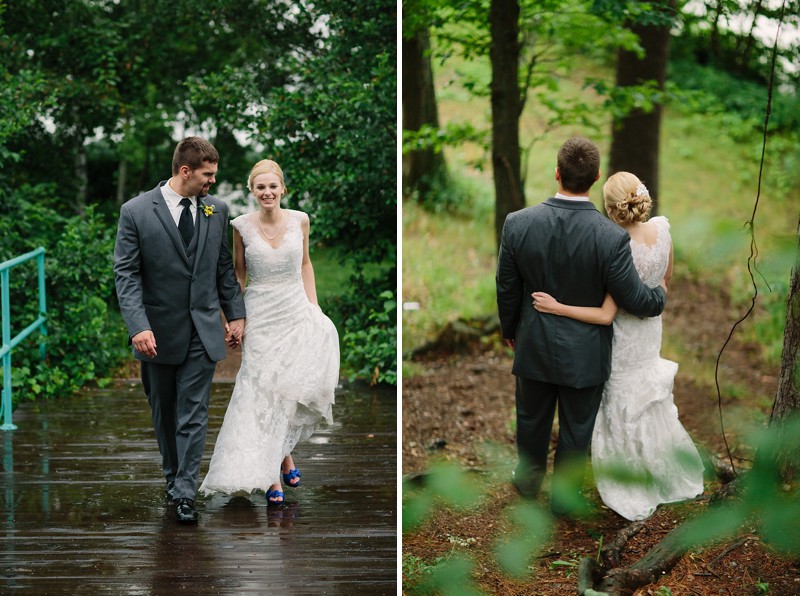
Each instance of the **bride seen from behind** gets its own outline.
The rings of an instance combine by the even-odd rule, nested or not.
[[[294,446],[311,436],[320,423],[332,423],[332,409],[339,373],[339,347],[337,329],[318,306],[313,267],[309,255],[309,216],[303,212],[282,207],[280,201],[287,192],[281,167],[272,160],[261,160],[251,169],[247,186],[259,203],[259,211],[242,215],[233,220],[235,273],[242,289],[248,314],[242,346],[242,362],[206,476],[200,488],[204,495],[220,492],[231,495],[246,495],[264,490],[269,505],[281,505],[285,497],[281,480],[290,488],[299,488],[301,475],[291,456]]]
[[[678,364],[660,357],[662,330],[661,317],[638,318],[618,308],[609,294],[601,307],[581,307],[562,304],[545,292],[533,292],[533,305],[539,312],[568,317],[588,323],[614,326],[611,362],[611,375],[605,386],[592,437],[592,465],[598,490],[605,505],[629,520],[643,519],[651,515],[658,505],[694,498],[703,492],[703,463],[691,438],[680,423],[672,392]],[[634,264],[643,282],[650,287],[669,285],[673,267],[673,250],[668,219],[660,216],[649,219],[652,202],[647,189],[634,174],[619,172],[610,177],[603,187],[605,209],[610,219],[628,231]],[[625,470],[627,479],[621,478],[619,470]]]

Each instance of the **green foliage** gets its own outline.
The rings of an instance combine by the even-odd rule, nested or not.
[[[692,92],[692,95],[681,94],[675,106],[682,106],[688,111],[700,110],[707,113],[727,114],[735,117],[753,129],[760,131],[763,127],[767,95],[767,86],[762,82],[744,80],[740,77],[720,69],[700,65],[692,61],[676,59],[670,62],[669,79],[684,92]],[[797,131],[800,126],[800,97],[794,92],[774,92],[770,118],[770,130],[784,132]]]
[[[764,540],[778,552],[790,556],[797,556],[800,552],[800,490],[796,485],[782,484],[783,471],[787,469],[800,470],[800,419],[796,418],[782,423],[776,423],[756,434],[752,443],[756,446],[757,454],[753,467],[739,478],[741,485],[741,499],[719,505],[683,526],[682,539],[684,544],[693,548],[734,535],[745,521],[756,523]]]
[[[767,5],[757,5],[759,27],[739,33],[735,27],[726,27],[726,23],[746,23],[753,19],[753,6],[747,3],[731,2],[718,2],[713,9],[707,8],[706,14],[684,11],[682,15],[683,25],[679,36],[672,45],[671,52],[674,57],[683,60],[688,60],[729,72],[741,80],[748,80],[764,84],[770,80],[774,38],[764,40],[758,30],[765,32],[777,27],[780,19],[780,9],[771,8]],[[792,66],[797,57],[798,41],[784,39],[777,49],[776,80],[780,83],[797,82],[797,74]],[[782,20],[782,27],[790,30],[800,23],[800,4],[795,0],[788,0]]]
[[[72,394],[88,382],[104,383],[104,378],[125,356],[125,332],[119,315],[114,308],[113,263],[114,229],[106,226],[90,207],[84,217],[64,217],[42,205],[20,198],[15,202],[24,209],[25,218],[1,218],[0,223],[0,236],[7,240],[2,247],[2,261],[40,246],[46,247],[45,266],[47,309],[46,361],[41,363],[35,334],[12,352],[14,401],[38,397],[51,398]],[[12,334],[20,330],[38,314],[38,288],[35,266],[18,266],[11,271]],[[47,191],[47,186],[36,189],[26,189],[28,196]]]
[[[796,483],[782,484],[781,471],[787,468],[800,469],[800,418],[776,424],[757,433],[752,441],[757,447],[759,453],[751,470],[744,472],[739,480],[742,489],[739,499],[713,504],[696,517],[676,528],[680,543],[691,551],[715,542],[735,536],[745,524],[749,533],[755,523],[762,540],[780,554],[795,559],[800,552],[800,491]],[[486,489],[486,479],[450,463],[437,463],[422,475],[403,479],[402,533],[425,532],[425,523],[438,510],[445,508],[469,511],[481,506]],[[509,576],[519,577],[530,572],[532,559],[547,541],[552,530],[552,518],[535,503],[517,502],[502,511],[492,510],[492,515],[500,515],[512,530],[499,538],[493,551],[498,565]],[[403,590],[408,594],[473,593],[477,589],[472,578],[473,562],[468,551],[470,541],[449,536],[449,542],[455,546],[448,556],[435,559],[432,563],[404,555]],[[578,570],[578,556],[571,553],[569,558],[551,562],[551,568],[564,568],[568,577]],[[759,593],[768,593],[769,585],[759,580],[755,586]],[[661,585],[655,593],[667,596],[673,593],[667,585]],[[600,536],[597,558],[602,548],[602,536]]]
[[[541,509],[536,503],[522,502],[511,508],[505,513],[509,518],[513,533],[500,539],[496,547],[496,555],[502,569],[507,573],[517,578],[527,574],[533,562],[533,558],[542,548],[550,537],[551,525],[552,521],[550,516]]]
[[[417,584],[423,581],[433,570],[434,566],[426,563],[418,557],[405,554],[402,555],[402,572],[404,580],[411,584]]]
[[[343,251],[357,280],[341,294],[343,321],[375,326],[376,347],[360,351],[346,361],[357,370],[381,369],[381,378],[389,383],[387,346],[397,344],[386,337],[381,292],[396,291],[396,25],[397,4],[386,0],[369,0],[353,5],[327,0],[289,5],[268,0],[79,1],[38,0],[27,3],[0,3],[0,83],[0,128],[0,165],[13,165],[4,171],[0,205],[35,219],[22,199],[35,188],[37,199],[64,218],[80,212],[84,202],[97,205],[97,213],[116,214],[117,198],[124,200],[168,177],[176,127],[205,135],[219,148],[221,159],[218,181],[241,183],[255,160],[268,156],[279,160],[287,174],[291,206],[310,213],[314,240]],[[21,234],[7,245],[15,257],[33,236]],[[87,299],[85,315],[103,318],[98,306]],[[170,33],[153,44],[153,33],[166,27]],[[239,145],[242,134],[250,135],[251,151]],[[46,237],[49,260],[56,234]],[[339,334],[356,333],[359,329],[344,327]],[[85,172],[77,165],[86,156]]]
[[[442,462],[433,466],[425,473],[422,481],[404,479],[402,492],[403,498],[402,524],[404,533],[419,529],[437,508],[444,507],[460,510],[470,510],[480,506],[485,497],[485,478],[477,477],[455,464]],[[538,504],[525,502],[517,504],[502,512],[515,531],[501,538],[494,547],[494,555],[501,568],[517,577],[529,574],[532,559],[549,538],[552,522],[549,514],[542,510]],[[416,566],[414,573],[404,573],[404,592],[412,594],[481,594],[471,576],[474,563],[467,550],[472,543],[468,540],[449,538],[454,547],[449,556],[438,560],[432,565],[425,567]]]
[[[268,46],[254,48],[246,63],[231,65],[219,73],[192,78],[192,99],[205,112],[222,114],[227,127],[246,131],[263,150],[258,158],[269,157],[280,163],[286,177],[289,205],[311,214],[314,241],[337,249],[348,258],[347,267],[353,271],[349,287],[331,302],[331,308],[344,325],[340,332],[344,349],[343,361],[351,374],[375,382],[396,383],[395,301],[386,300],[384,292],[396,293],[396,79],[396,3],[389,0],[366,0],[355,7],[330,0],[299,6],[297,18],[313,31],[311,40],[289,36],[290,51],[269,69],[253,69],[257,55],[269,64]]]
[[[383,383],[397,385],[397,326],[396,321],[397,303],[393,292],[386,290],[378,296],[383,301],[378,309],[370,308],[366,313],[360,309],[345,323],[346,332],[342,338],[344,352],[343,363],[350,372],[350,381],[360,378],[369,379],[371,384]],[[359,320],[365,313],[367,317],[366,321]]]

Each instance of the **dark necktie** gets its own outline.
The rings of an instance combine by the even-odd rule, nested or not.
[[[178,227],[184,242],[185,246],[188,246],[191,242],[194,231],[194,225],[190,209],[191,202],[189,198],[182,198],[180,204],[184,207],[179,219]]]

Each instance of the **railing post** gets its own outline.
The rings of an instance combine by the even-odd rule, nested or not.
[[[39,316],[46,320],[46,297],[44,251],[42,251],[37,258],[39,294]],[[42,323],[40,326],[41,339],[40,344],[40,353],[42,362],[46,360],[46,344],[47,330],[46,323]]]
[[[11,373],[10,303],[9,290],[9,269],[0,270],[0,300],[2,311],[2,347],[6,349],[2,359],[3,369],[2,407],[4,415],[4,423],[0,426],[0,430],[13,430],[17,428],[12,422],[12,407],[11,390],[12,386]]]
[[[46,307],[44,259],[45,249],[41,247],[35,250],[4,262],[0,264],[0,313],[2,317],[2,345],[0,349],[2,356],[3,386],[0,398],[0,409],[4,422],[0,427],[2,431],[13,430],[17,428],[12,422],[12,387],[11,352],[13,348],[34,331],[38,329],[41,334],[40,347],[40,353],[43,361],[46,357]],[[11,339],[10,310],[10,293],[9,270],[13,267],[26,261],[37,258],[37,269],[39,297],[39,312],[36,320]]]

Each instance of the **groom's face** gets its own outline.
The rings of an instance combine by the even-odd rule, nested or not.
[[[199,168],[193,170],[189,170],[189,177],[187,181],[187,186],[190,193],[199,197],[205,196],[209,193],[211,185],[216,182],[215,177],[218,168],[218,164],[207,162],[204,161]]]

